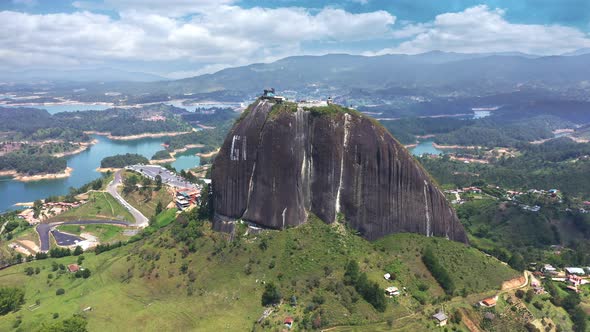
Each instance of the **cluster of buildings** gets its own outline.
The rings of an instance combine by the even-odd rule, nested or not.
[[[175,203],[176,207],[180,210],[184,210],[197,205],[201,195],[199,190],[195,188],[183,188],[185,189],[180,189],[176,191],[175,198]]]
[[[454,199],[450,200],[452,204],[462,204],[466,201],[462,199],[460,195],[463,194],[469,194],[467,193],[476,194],[480,194],[482,193],[482,189],[478,187],[472,186],[469,187],[461,188],[453,190],[446,190],[443,192],[450,195],[454,195]]]
[[[46,219],[60,214],[73,208],[78,207],[87,202],[84,200],[71,203],[65,202],[48,202],[43,204],[36,217],[34,208],[29,207],[18,214],[18,217],[25,220],[30,224],[33,225],[37,224]]]
[[[550,278],[554,281],[564,282],[567,284],[567,288],[575,292],[579,292],[579,286],[587,284],[590,284],[590,280],[587,279],[590,278],[590,267],[566,267],[561,271],[549,264],[545,264],[541,269],[542,274],[547,278]]]

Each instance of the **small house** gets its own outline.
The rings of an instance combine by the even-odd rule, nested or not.
[[[291,329],[294,322],[294,319],[291,317],[286,317],[284,320],[284,324],[287,328]]]
[[[437,325],[441,327],[447,325],[448,318],[446,314],[443,312],[438,312],[431,317],[436,321]]]
[[[80,269],[79,265],[75,264],[72,264],[68,265],[68,271],[72,273],[78,272]]]
[[[385,294],[391,297],[394,296],[399,296],[400,294],[399,289],[397,287],[391,286],[385,289]]]
[[[542,271],[546,274],[557,274],[557,269],[551,265],[546,263],[542,269]]]
[[[584,269],[575,267],[566,267],[565,270],[567,275],[585,275],[585,273]]]
[[[479,302],[480,305],[486,307],[494,307],[496,306],[498,297],[496,296],[494,297],[486,298]]]
[[[577,287],[578,286],[582,284],[582,280],[583,280],[580,276],[573,274],[571,274],[567,276],[567,282]]]

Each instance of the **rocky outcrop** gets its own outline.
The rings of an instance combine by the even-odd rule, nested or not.
[[[315,109],[301,109],[294,106],[276,105],[270,100],[259,100],[251,106],[230,132],[214,162],[212,173],[213,183],[213,199],[218,230],[227,227],[227,221],[242,219],[265,227],[280,229],[305,223],[309,211],[328,223],[334,222],[341,213],[351,227],[368,239],[375,239],[391,233],[410,232],[433,236],[442,236],[456,241],[467,242],[465,231],[442,193],[423,168],[414,159],[405,148],[374,120],[350,110],[333,106]]]

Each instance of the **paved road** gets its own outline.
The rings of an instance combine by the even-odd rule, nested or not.
[[[110,182],[107,187],[107,191],[122,205],[131,213],[135,220],[135,227],[146,228],[149,224],[149,219],[146,217],[139,211],[124,200],[117,190],[117,187],[122,184],[121,169],[120,171],[115,172],[113,181]]]
[[[135,220],[135,224],[131,224],[119,221],[99,220],[86,220],[67,222],[59,222],[48,224],[39,224],[36,228],[40,242],[40,250],[44,252],[48,251],[50,247],[49,235],[50,231],[59,245],[68,245],[75,244],[75,240],[79,238],[53,230],[54,227],[63,224],[74,224],[78,225],[83,224],[115,224],[127,226],[133,226],[141,228],[147,227],[150,224],[148,218],[124,200],[117,190],[117,187],[122,184],[121,170],[114,173],[114,180],[109,183],[106,190],[121,204],[131,213]]]
[[[89,224],[113,224],[118,225],[129,226],[130,224],[123,222],[119,221],[101,220],[82,220],[78,221],[64,222],[59,222],[48,224],[41,224],[37,225],[36,230],[39,236],[40,244],[40,250],[44,252],[48,251],[50,247],[49,235],[51,230],[56,226],[64,224],[84,225]],[[55,232],[53,235],[55,236]]]

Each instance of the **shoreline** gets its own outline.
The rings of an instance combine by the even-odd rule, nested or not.
[[[110,172],[115,172],[119,170],[122,170],[122,168],[105,168],[97,167],[95,170],[95,171],[103,173]]]
[[[201,144],[190,144],[186,145],[182,148],[176,149],[169,153],[173,156],[174,156],[178,153],[186,152],[186,151],[190,149],[201,148],[205,147],[205,145]],[[164,143],[163,146],[165,146]]]
[[[437,148],[438,149],[480,149],[483,147],[477,146],[470,146],[452,145],[440,145],[433,142],[433,147]]]
[[[75,155],[81,153],[85,151],[93,145],[97,144],[99,141],[96,139],[91,140],[93,141],[87,142],[83,142],[79,143],[79,148],[71,151],[59,153],[52,154],[53,157],[60,158]]]
[[[196,153],[196,157],[197,156],[205,158],[209,158],[214,156],[218,154],[220,150],[220,148],[217,149],[206,153]]]
[[[121,136],[114,136],[110,133],[106,132],[90,131],[86,131],[83,133],[94,135],[105,136],[112,140],[124,141],[131,140],[136,140],[146,138],[155,138],[170,137],[182,135],[191,133],[193,131],[177,132],[170,132],[150,133],[146,133],[133,135]]]
[[[63,172],[59,173],[49,173],[33,175],[27,175],[19,173],[14,170],[0,171],[0,176],[12,176],[14,180],[24,182],[32,182],[36,181],[45,180],[61,179],[66,178],[70,176],[73,170],[71,167],[67,167]]]
[[[152,164],[162,164],[171,163],[177,160],[175,159],[177,158],[166,158],[168,159],[164,159],[150,160],[149,163]]]

